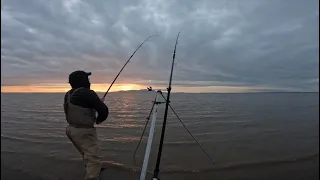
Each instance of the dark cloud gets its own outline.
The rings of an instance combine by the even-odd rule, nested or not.
[[[72,70],[83,69],[94,72],[92,78],[93,83],[106,83],[111,82],[127,59],[138,45],[148,36],[157,32],[161,35],[151,39],[137,52],[117,82],[150,83],[161,85],[167,84],[176,34],[181,28],[185,28],[181,34],[176,57],[177,63],[174,75],[175,84],[183,86],[229,86],[264,87],[302,91],[319,91],[318,64],[319,3],[317,0],[267,0],[222,0],[218,1],[204,0],[197,1],[189,0],[180,1],[170,0],[141,1],[125,0],[104,1],[92,0],[88,1],[74,0],[51,0],[47,1],[35,0],[3,0],[1,10],[1,85],[21,85],[43,83],[65,83],[68,75]]]

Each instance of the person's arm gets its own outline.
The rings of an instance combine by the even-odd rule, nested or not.
[[[89,95],[88,99],[88,103],[94,110],[98,112],[98,115],[96,120],[96,124],[99,124],[106,120],[109,114],[109,110],[107,106],[104,103],[93,90],[89,90],[91,91],[87,94]]]
[[[67,98],[68,94],[67,92],[64,97],[64,101],[63,105],[65,116],[67,113],[67,100],[68,96]]]

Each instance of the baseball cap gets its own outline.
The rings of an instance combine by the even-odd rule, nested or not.
[[[72,72],[69,76],[69,83],[78,82],[85,82],[89,81],[88,77],[92,74],[91,72],[87,72],[80,70],[79,70]]]

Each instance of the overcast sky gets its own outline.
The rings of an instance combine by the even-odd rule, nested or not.
[[[120,76],[116,83],[130,83],[152,85],[167,85],[176,35],[181,28],[185,28],[181,33],[177,50],[173,84],[188,87],[225,86],[250,87],[263,87],[267,90],[308,91],[319,91],[318,65],[319,47],[318,39],[319,23],[318,0],[178,0],[85,0],[3,0],[1,8],[1,86],[13,86],[35,84],[66,83],[69,73],[75,70],[82,69],[93,73],[91,79],[92,83],[110,83],[132,53],[143,40],[150,35],[159,33],[159,36],[152,38],[142,46]]]

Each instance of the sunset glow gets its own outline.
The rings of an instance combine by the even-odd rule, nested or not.
[[[254,92],[268,89],[268,87],[258,87],[236,86],[214,86],[194,87],[178,86],[174,86],[173,91],[174,92],[197,93],[207,93],[211,92],[216,93],[229,93],[250,92]],[[71,87],[67,84],[38,84],[40,85],[18,86],[1,86],[1,93],[58,93],[67,92]],[[127,91],[132,90],[137,90],[146,89],[147,85],[137,84],[114,84],[109,92]],[[92,84],[91,89],[97,92],[105,92],[109,88],[109,84]],[[153,86],[152,88],[155,90],[162,90],[167,87]]]
[[[19,86],[1,86],[1,92],[8,93],[52,93],[67,92],[70,88],[71,87],[67,84],[41,84],[37,85]],[[114,84],[110,90],[110,92],[120,91],[137,90],[145,88],[145,86],[134,84]],[[104,92],[108,89],[109,85],[110,84],[93,84],[92,83],[91,88],[97,92]]]

